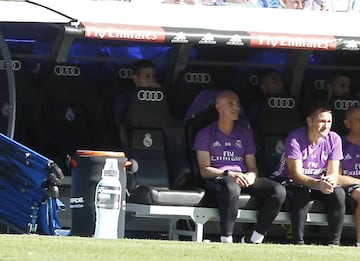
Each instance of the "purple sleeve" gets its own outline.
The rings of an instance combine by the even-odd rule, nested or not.
[[[193,150],[206,151],[210,151],[209,146],[210,130],[209,126],[208,126],[198,131],[194,142],[193,149]]]
[[[302,153],[300,147],[300,142],[301,142],[298,136],[293,134],[297,134],[293,132],[292,133],[291,132],[287,138],[286,138],[284,146],[284,154],[286,158],[288,158],[296,160],[302,160]]]
[[[338,134],[334,132],[330,132],[329,137],[332,143],[332,149],[333,149],[329,156],[329,160],[341,160],[343,159],[342,142],[341,138]]]

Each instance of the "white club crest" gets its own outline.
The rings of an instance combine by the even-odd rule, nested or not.
[[[143,141],[143,145],[146,147],[151,147],[153,145],[153,141],[150,133],[145,133]]]
[[[65,119],[68,121],[74,121],[75,119],[75,114],[72,108],[70,107],[69,106],[66,110],[65,115]]]

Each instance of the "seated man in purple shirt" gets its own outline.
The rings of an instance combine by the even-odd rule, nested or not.
[[[321,200],[327,205],[328,209],[329,239],[329,245],[339,245],[341,236],[345,211],[345,194],[343,189],[339,185],[339,174],[340,162],[343,158],[341,138],[337,133],[330,131],[332,120],[332,115],[331,108],[325,103],[316,103],[310,109],[307,114],[306,120],[307,126],[293,130],[286,138],[284,152],[280,163],[279,170],[274,173],[277,179],[289,181],[287,187],[288,194],[291,200],[291,218],[293,233],[293,244],[304,244],[304,230],[309,209],[309,202],[314,199]]]
[[[344,158],[341,162],[342,174],[344,175],[340,177],[342,186],[344,187],[347,194],[355,204],[354,205],[354,214],[355,218],[357,247],[360,247],[360,209],[359,205],[360,201],[360,107],[357,106],[352,108],[346,112],[346,114],[344,122],[349,131],[348,135],[342,137],[343,139],[343,150]]]
[[[286,191],[283,186],[267,178],[262,177],[258,177],[258,170],[255,156],[256,150],[253,138],[252,130],[237,121],[239,117],[240,109],[239,97],[232,91],[226,90],[219,93],[216,97],[215,105],[219,116],[218,120],[202,129],[197,133],[193,148],[196,150],[198,163],[201,176],[206,180],[206,192],[215,195],[217,205],[220,217],[220,222],[221,242],[228,243],[233,243],[233,230],[239,207],[239,195],[243,191],[261,199],[263,203],[259,210],[258,219],[253,232],[250,237],[243,237],[241,241],[248,243],[262,243],[265,235],[277,214],[278,214],[285,199]]]

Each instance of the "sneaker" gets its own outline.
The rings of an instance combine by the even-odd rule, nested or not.
[[[221,236],[220,239],[221,242],[224,243],[233,243],[233,237],[231,236]]]
[[[253,244],[258,244],[253,242],[254,241],[251,241],[249,237],[245,236],[242,237],[240,242],[242,243]]]
[[[332,247],[336,247],[340,246],[340,242],[336,241],[331,241],[333,242],[330,242],[329,241],[328,246]]]
[[[305,244],[303,240],[297,241],[293,240],[292,244],[295,245],[304,245]]]

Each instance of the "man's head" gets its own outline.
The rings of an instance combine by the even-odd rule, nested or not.
[[[160,86],[156,79],[156,68],[154,64],[149,60],[145,59],[143,59],[135,62],[133,66],[132,77],[132,79],[136,87],[160,87]]]
[[[327,103],[321,102],[319,102],[310,107],[308,111],[306,119],[308,130],[313,137],[317,138],[326,136],[330,132],[332,121],[332,113],[331,108]]]
[[[219,115],[219,119],[237,120],[239,118],[240,110],[240,104],[239,99],[236,93],[230,90],[226,90],[219,92],[216,97],[216,103],[215,105]]]
[[[344,121],[345,126],[349,129],[350,134],[352,134],[360,136],[360,106],[357,106],[350,108],[346,113]]]
[[[260,74],[259,79],[260,77],[260,87],[262,90],[265,96],[267,96],[275,94],[281,94],[285,93],[285,89],[282,77],[278,71],[274,69],[268,69]]]
[[[328,101],[333,98],[342,96],[347,95],[351,92],[350,91],[351,80],[350,76],[343,72],[336,72],[329,78],[328,83],[328,88],[327,99]]]

